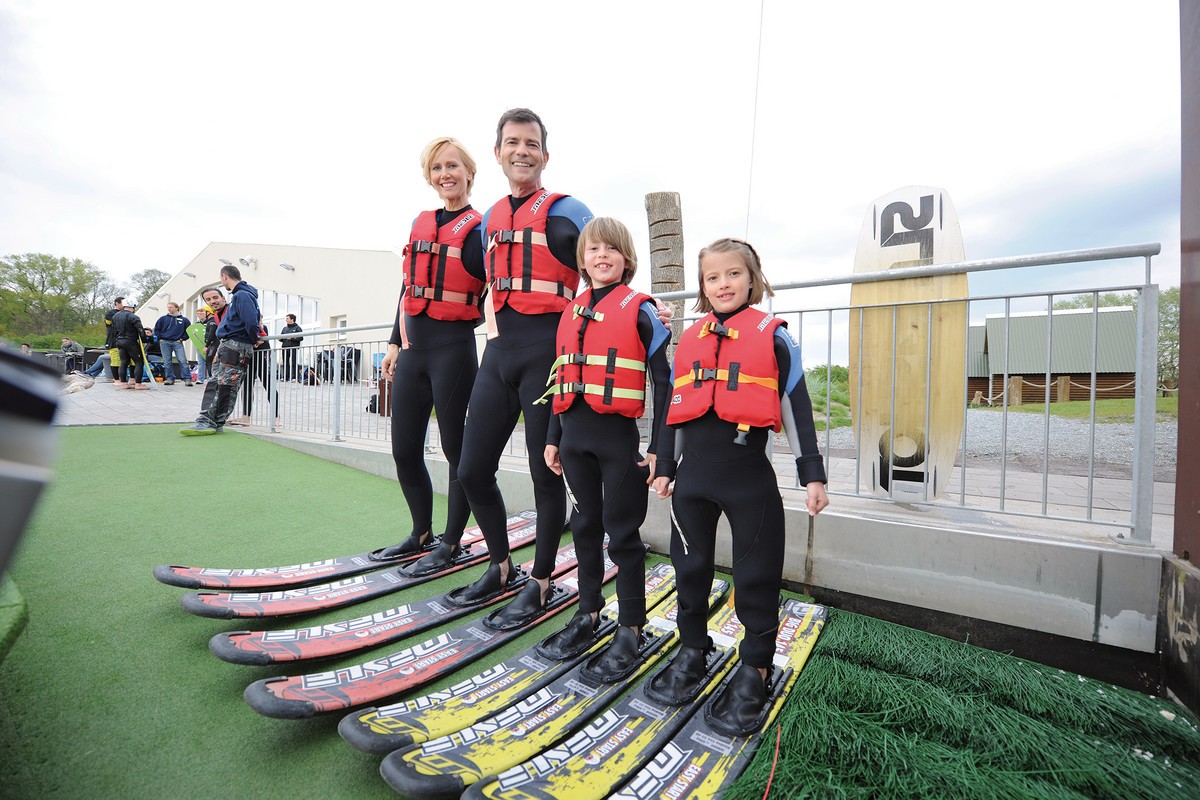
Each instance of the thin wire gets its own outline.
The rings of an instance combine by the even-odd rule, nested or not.
[[[759,94],[759,84],[761,72],[761,64],[762,42],[765,0],[760,0],[760,19],[758,43],[756,58],[756,72],[750,153],[749,177],[748,181],[745,226],[743,238],[748,240],[754,168],[754,155],[756,143],[757,118]]]

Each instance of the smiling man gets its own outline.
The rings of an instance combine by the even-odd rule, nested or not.
[[[593,213],[577,199],[545,190],[540,179],[549,159],[546,130],[539,116],[527,108],[506,110],[498,122],[494,154],[509,183],[510,192],[487,212],[482,223],[489,294],[484,306],[489,338],[471,396],[459,472],[460,482],[488,545],[491,563],[480,580],[453,593],[459,604],[474,604],[502,592],[517,575],[508,552],[505,504],[496,479],[501,454],[522,413],[537,514],[536,555],[531,580],[512,603],[500,612],[505,622],[515,626],[537,617],[545,605],[551,572],[567,512],[563,480],[546,466],[543,456],[551,410],[550,404],[534,405],[545,391],[547,376],[555,358],[554,343],[560,314],[574,297],[580,278],[575,254],[579,234]]]

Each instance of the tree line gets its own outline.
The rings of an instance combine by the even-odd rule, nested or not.
[[[30,254],[0,256],[0,337],[16,342],[29,342],[36,349],[57,349],[64,335],[90,346],[102,345],[105,337],[103,319],[114,298],[123,295],[140,303],[148,300],[170,277],[169,273],[155,269],[142,270],[124,281],[114,280],[108,273],[86,261],[43,254]]]

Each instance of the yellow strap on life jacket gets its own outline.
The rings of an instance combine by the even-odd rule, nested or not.
[[[725,338],[734,339],[738,338],[738,331],[711,320],[703,322],[701,330],[697,338],[702,338],[707,335],[712,334],[727,337]]]
[[[698,381],[713,380],[725,382],[729,381],[729,371],[725,369],[714,369],[694,368],[686,374],[675,379],[674,388],[680,388]],[[760,385],[774,390],[778,390],[778,382],[776,378],[758,377],[739,372],[737,376],[738,383],[744,383]]]

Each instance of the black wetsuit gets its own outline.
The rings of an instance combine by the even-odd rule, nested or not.
[[[769,667],[774,654],[785,547],[784,513],[776,476],[767,451],[773,439],[770,428],[752,426],[743,445],[735,444],[737,425],[720,419],[711,408],[705,415],[681,425],[682,443],[672,501],[671,559],[676,571],[680,611],[677,617],[682,645],[703,650],[707,643],[708,593],[713,578],[717,521],[722,512],[728,517],[733,543],[732,564],[736,612],[746,631],[738,652],[743,662],[757,668]],[[793,362],[793,348],[778,334],[772,338],[778,367],[781,402],[790,403],[801,451],[796,460],[800,483],[825,482],[824,466],[817,445],[811,405],[802,373],[789,395],[784,393]],[[746,306],[728,314],[715,314],[722,323]]]
[[[616,589],[619,605],[618,623],[628,627],[641,627],[645,622],[645,549],[639,531],[645,519],[648,499],[647,469],[637,467],[642,458],[637,420],[623,415],[598,413],[579,396],[566,411],[552,417],[546,443],[557,446],[565,480],[573,499],[571,527],[579,563],[580,612],[597,612],[604,606],[602,597],[604,534],[609,533],[608,555],[618,568]],[[660,458],[655,476],[674,477],[673,433],[665,430],[665,418],[671,394],[671,380],[665,345],[670,336],[655,317],[652,322],[644,308],[637,317],[638,334],[647,353],[648,372],[652,380],[654,413],[647,450]],[[619,284],[592,291],[589,302],[592,308]],[[585,319],[581,325],[580,339],[590,321]]]
[[[534,488],[537,527],[533,578],[545,579],[551,576],[566,517],[566,500],[562,479],[545,465],[544,454],[551,411],[550,403],[534,405],[545,392],[547,377],[555,357],[555,341],[560,313],[523,314],[506,305],[495,314],[500,336],[487,342],[472,393],[458,475],[473,513],[487,541],[491,563],[500,565],[509,558],[505,504],[497,480],[500,457],[522,414],[530,475]],[[563,265],[576,266],[576,244],[583,225],[566,216],[556,216],[552,206],[545,230],[550,251]],[[532,198],[509,198],[515,210]]]
[[[407,315],[404,321],[409,347],[398,352],[392,388],[391,428],[392,453],[398,477],[412,520],[412,536],[420,537],[431,530],[433,519],[433,491],[430,476],[424,462],[424,448],[431,410],[435,411],[442,448],[448,463],[447,518],[441,541],[453,545],[458,543],[468,520],[470,509],[458,476],[466,414],[478,366],[474,331],[477,320],[440,320],[423,313],[415,316]],[[462,248],[462,263],[468,273],[481,281],[485,280],[481,232],[478,227],[469,234]],[[436,221],[438,228],[465,212],[465,208],[454,211],[437,210]],[[389,344],[402,346],[399,305]]]
[[[114,314],[112,321],[113,340],[119,352],[122,372],[129,371],[128,382],[139,383],[142,379],[144,372],[143,342],[145,338],[142,322],[130,309],[124,309]]]

